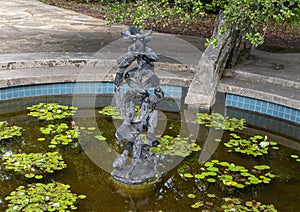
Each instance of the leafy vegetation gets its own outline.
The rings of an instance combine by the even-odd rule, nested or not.
[[[130,23],[144,27],[152,28],[163,23],[163,27],[167,27],[172,20],[177,20],[178,27],[183,27],[183,28],[191,22],[196,20],[200,21],[206,14],[217,13],[222,9],[226,15],[224,27],[221,29],[221,33],[233,25],[239,30],[244,39],[248,40],[255,46],[261,45],[264,41],[264,37],[269,25],[272,24],[285,24],[293,26],[299,25],[300,15],[300,5],[298,0],[287,1],[279,0],[269,0],[265,1],[259,0],[240,0],[234,1],[223,0],[219,1],[215,0],[205,0],[201,1],[195,0],[176,0],[172,1],[164,0],[157,0],[153,1],[147,0],[141,0],[137,1],[109,1],[110,3],[102,9],[111,12],[105,18],[108,24],[119,23],[125,23],[129,21]],[[212,37],[208,43],[211,43],[215,38]]]
[[[178,19],[183,22],[186,21],[186,22],[194,18],[199,18],[199,16],[205,14],[204,7],[205,7],[201,1],[192,1],[186,0],[182,1],[176,0],[172,2],[165,0],[158,0],[154,1],[146,0],[142,0],[138,1],[115,1],[109,4],[109,9],[111,15],[106,17],[107,24],[112,24],[118,22],[124,22],[129,19],[134,25],[138,25],[142,27],[146,27],[147,23],[152,23],[153,26],[164,20],[167,24],[166,20],[174,19]]]
[[[27,185],[27,188],[20,186],[8,196],[4,199],[9,201],[7,212],[18,211],[23,211],[27,212],[36,211],[62,211],[75,210],[78,208],[74,205],[77,199],[83,199],[87,197],[84,195],[79,195],[75,194],[70,191],[70,186],[62,183],[54,182],[55,183],[44,184],[40,183],[32,184]]]
[[[228,152],[233,152],[231,151],[238,152],[244,154],[251,155],[255,157],[265,155],[263,154],[268,154],[268,151],[270,146],[274,147],[277,146],[277,142],[269,141],[266,135],[265,137],[258,135],[253,136],[248,139],[244,139],[234,133],[231,133],[231,139],[227,142],[223,144],[228,148]]]
[[[239,119],[227,117],[225,118],[222,114],[216,113],[209,114],[205,113],[197,113],[197,123],[204,125],[208,127],[212,127],[216,129],[219,129],[233,131],[237,129],[239,130],[243,130],[246,126],[246,120],[244,119]]]
[[[224,4],[224,12],[226,15],[224,28],[222,29],[223,31],[232,26],[233,22],[235,24],[236,28],[245,33],[245,39],[249,40],[252,44],[256,46],[261,45],[264,41],[264,36],[270,23],[274,22],[278,24],[286,23],[290,24],[294,26],[299,25],[300,17],[300,5],[298,0],[285,1],[283,0],[269,0],[265,1],[257,0],[243,0],[233,1],[223,0],[218,4]]]
[[[70,128],[67,123],[62,123],[58,125],[49,124],[45,129],[45,127],[41,127],[40,129],[41,133],[45,135],[49,135],[51,139],[50,143],[49,148],[55,148],[57,144],[58,146],[59,144],[64,145],[68,145],[68,144],[73,142],[79,137],[80,133],[79,129],[77,126],[73,126]],[[46,140],[46,138],[39,138],[38,140],[42,141]]]
[[[191,140],[188,138],[174,137],[167,135],[166,135],[158,139],[160,143],[157,147],[152,147],[150,148],[150,152],[152,152],[158,155],[160,154],[174,156],[186,157],[192,153],[194,151],[198,151],[201,149],[199,145],[197,145],[195,140]]]
[[[77,108],[63,105],[60,105],[56,103],[39,103],[39,104],[28,107],[26,108],[31,111],[30,112],[28,115],[32,116],[37,117],[42,120],[50,120],[61,119],[74,115],[74,114],[77,110]]]
[[[251,172],[243,166],[236,165],[233,163],[225,162],[221,162],[217,160],[213,160],[205,163],[201,169],[201,173],[195,174],[187,173],[183,174],[183,177],[188,178],[194,178],[198,180],[203,180],[209,183],[213,183],[218,182],[222,188],[230,191],[234,188],[242,189],[251,185],[255,185],[263,183],[268,184],[272,181],[270,180],[276,176],[267,170],[271,168],[266,165],[260,165],[254,166]]]
[[[21,136],[22,134],[22,128],[14,125],[13,126],[9,126],[8,122],[6,121],[1,121],[0,124],[0,141],[3,140],[4,140],[15,137],[16,136]]]
[[[39,179],[43,178],[43,175],[48,173],[52,173],[56,170],[62,170],[62,169],[67,167],[63,160],[62,155],[57,152],[48,152],[46,153],[33,153],[27,154],[23,153],[19,154],[13,154],[9,156],[3,156],[4,164],[6,169],[11,170],[15,172],[23,175],[27,178],[34,178]]]

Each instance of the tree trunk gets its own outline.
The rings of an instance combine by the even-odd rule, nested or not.
[[[225,14],[221,11],[217,17],[215,23],[215,29],[214,27],[213,37],[217,38],[218,42],[216,49],[211,43],[205,50],[200,59],[198,69],[190,86],[188,92],[185,103],[195,105],[207,109],[211,107],[214,102],[218,84],[223,74],[225,68],[231,68],[246,59],[250,56],[252,46],[249,41],[245,40],[246,31],[237,30],[235,26],[232,26],[227,30],[224,33],[220,34],[220,30],[224,23]]]

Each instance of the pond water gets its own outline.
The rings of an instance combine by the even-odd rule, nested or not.
[[[16,101],[19,108],[16,112],[9,112],[0,114],[0,121],[6,120],[9,124],[21,126],[24,131],[22,136],[9,141],[0,141],[0,156],[12,153],[23,153],[57,151],[61,153],[67,165],[66,169],[50,174],[38,181],[44,183],[55,181],[71,185],[71,191],[78,194],[85,194],[87,198],[76,203],[79,211],[193,211],[192,205],[198,201],[203,201],[205,206],[199,208],[211,211],[221,211],[220,199],[224,197],[236,197],[245,201],[250,200],[260,201],[264,204],[273,204],[278,211],[300,211],[300,163],[295,161],[290,155],[300,155],[300,151],[280,145],[278,150],[270,149],[269,154],[255,158],[238,153],[230,153],[222,143],[230,139],[230,132],[223,133],[221,142],[212,156],[211,160],[225,161],[243,166],[250,170],[252,166],[264,164],[270,166],[270,172],[277,176],[268,184],[252,185],[246,188],[230,191],[215,183],[201,182],[195,179],[182,176],[185,172],[195,174],[200,172],[202,167],[199,163],[199,155],[201,151],[194,152],[169,171],[165,173],[154,192],[138,197],[122,195],[114,185],[109,172],[98,165],[85,151],[87,145],[97,144],[99,142],[107,142],[109,148],[99,150],[98,156],[101,161],[109,167],[111,163],[110,155],[106,156],[103,152],[113,152],[112,149],[119,151],[115,136],[116,122],[110,117],[97,113],[102,108],[78,108],[76,123],[81,126],[80,145],[76,147],[65,146],[54,149],[48,149],[48,142],[36,140],[41,136],[40,127],[44,127],[50,123],[71,122],[72,118],[48,122],[27,115],[26,107],[41,102],[56,102],[61,101],[65,104],[71,104],[70,97],[64,97],[60,99],[26,98],[19,103]],[[36,182],[37,180],[29,179],[5,170],[4,166],[0,163],[0,211],[5,211],[8,203],[4,199],[19,186]],[[165,125],[162,135],[177,136],[184,124],[180,113],[162,111],[160,119]],[[210,128],[198,124],[188,123],[193,127],[199,127],[196,143],[202,148],[205,144]],[[92,128],[100,129],[101,134],[106,137],[107,141],[100,141],[94,138],[100,132]],[[102,104],[106,105],[111,101],[104,98]],[[248,138],[250,135],[243,135],[243,131],[237,134]],[[287,139],[292,142],[299,143],[299,140]],[[194,194],[196,198],[189,198],[189,194]],[[96,156],[98,150],[94,149]]]

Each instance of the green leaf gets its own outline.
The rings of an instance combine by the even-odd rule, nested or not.
[[[32,174],[25,174],[25,177],[28,178],[32,178],[36,175]]]
[[[198,202],[197,202],[192,205],[191,206],[191,207],[196,209],[204,205],[202,204],[204,203]]]
[[[194,177],[197,179],[204,179],[205,177],[205,175],[201,174],[196,174]]]
[[[209,183],[213,183],[216,182],[216,179],[212,178],[208,178],[207,180]]]
[[[186,178],[192,178],[194,176],[190,173],[185,173],[183,176]]]
[[[214,194],[208,194],[206,195],[210,198],[215,198],[217,196]]]
[[[192,199],[196,197],[196,195],[194,194],[188,194],[187,196]]]
[[[86,197],[86,195],[79,195],[78,198],[81,199],[85,199]]]
[[[45,141],[46,139],[42,137],[37,139],[39,141]]]
[[[41,175],[37,175],[36,174],[35,179],[42,179],[44,177]]]
[[[101,135],[96,135],[95,138],[101,141],[105,141],[106,139],[107,138]]]
[[[266,165],[257,165],[253,167],[258,170],[263,170],[270,169],[270,166]]]

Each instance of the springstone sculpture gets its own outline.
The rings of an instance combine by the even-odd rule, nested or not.
[[[118,67],[115,79],[116,88],[115,93],[116,104],[119,110],[120,114],[124,117],[124,121],[116,131],[116,136],[119,142],[126,142],[126,146],[123,152],[117,157],[113,163],[114,170],[111,174],[113,178],[123,183],[130,184],[140,184],[148,180],[157,176],[157,170],[158,156],[149,152],[150,146],[157,146],[159,143],[156,138],[154,130],[157,125],[158,113],[155,106],[164,98],[164,93],[159,86],[159,80],[154,71],[154,62],[158,60],[157,56],[147,44],[152,37],[152,31],[142,34],[137,26],[131,26],[127,30],[123,30],[121,34],[124,40],[129,43],[128,52],[121,56],[117,59]],[[126,83],[130,89],[126,92],[122,92],[121,86]],[[136,61],[136,66],[127,71],[125,70]],[[148,90],[154,87],[154,93]],[[132,157],[130,161],[129,155],[132,151]],[[136,107],[140,108],[136,111]]]

